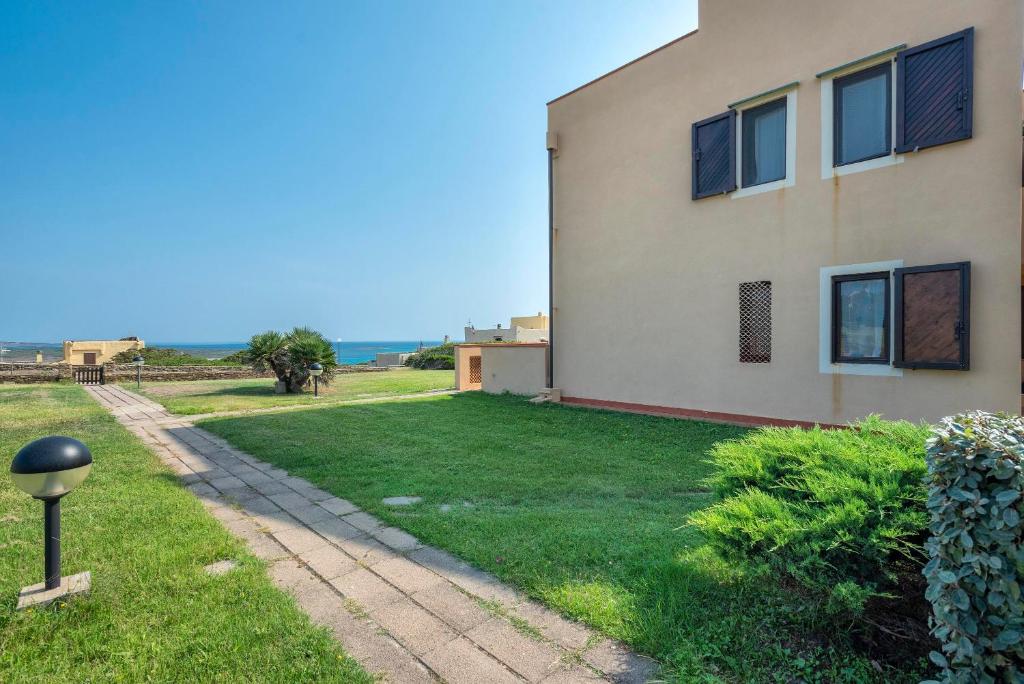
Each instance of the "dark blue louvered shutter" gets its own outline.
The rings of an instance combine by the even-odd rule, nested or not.
[[[896,152],[906,152],[972,137],[972,113],[973,27],[965,30],[898,53],[897,60]]]
[[[692,198],[696,199],[729,192],[736,189],[735,121],[736,114],[733,109],[725,113],[708,118],[692,125]]]

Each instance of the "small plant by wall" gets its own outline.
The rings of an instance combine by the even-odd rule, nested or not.
[[[930,558],[923,571],[928,583],[926,596],[932,605],[932,632],[943,645],[929,656],[942,670],[944,683],[1024,682],[1024,601],[1021,594],[1024,569],[1024,472],[1024,421],[1021,417],[972,412],[944,419],[927,443],[929,529],[932,534],[925,546]]]
[[[411,356],[406,360],[405,365],[418,369],[435,370],[445,370],[454,369],[454,343],[446,343],[435,347],[424,349]]]

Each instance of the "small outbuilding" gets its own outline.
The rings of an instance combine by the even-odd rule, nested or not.
[[[455,347],[456,390],[481,390],[491,394],[509,393],[523,395],[537,395],[547,386],[546,382],[549,359],[549,346],[547,342],[518,343],[460,344]]]
[[[139,350],[145,348],[145,342],[135,337],[128,337],[117,340],[64,340],[63,345],[63,363],[71,365],[99,365],[110,361],[112,357],[121,352]]]

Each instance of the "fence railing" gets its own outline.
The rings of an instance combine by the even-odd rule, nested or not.
[[[73,379],[79,384],[97,384],[101,385],[105,384],[105,378],[104,367],[101,365],[92,365],[90,366],[75,366],[73,369]]]

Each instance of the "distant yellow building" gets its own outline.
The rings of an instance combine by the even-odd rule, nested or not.
[[[548,316],[544,315],[540,312],[534,316],[524,316],[512,317],[510,327],[514,328],[518,327],[526,329],[544,330],[548,330],[549,326]]]
[[[137,338],[125,338],[118,340],[64,340],[63,345],[63,363],[74,365],[93,365],[102,364],[110,361],[114,355],[124,351],[144,349],[145,342]]]

